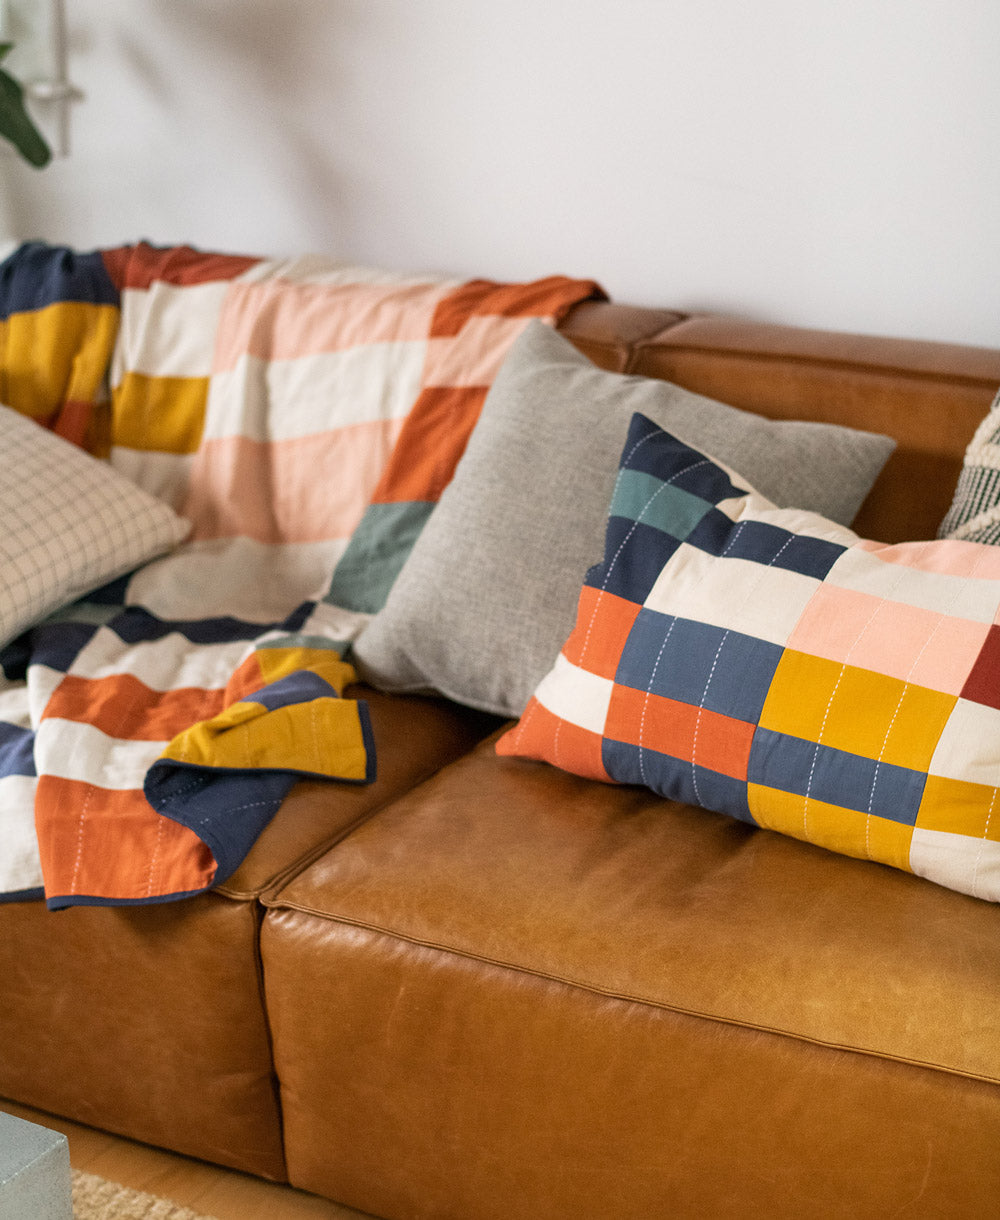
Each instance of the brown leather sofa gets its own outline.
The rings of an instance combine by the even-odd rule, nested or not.
[[[364,692],[372,711],[380,774],[371,787],[299,785],[237,873],[213,893],[171,905],[46,911],[40,902],[0,905],[0,1095],[106,1129],[296,1185],[392,1220],[428,1216],[463,1220],[685,1220],[692,1217],[989,1217],[1000,1214],[1000,912],[995,905],[635,789],[599,785],[539,764],[495,756],[496,721],[439,700]],[[965,447],[1000,383],[1000,351],[792,329],[722,318],[589,302],[574,309],[562,330],[602,367],[660,377],[763,415],[842,422],[896,436],[899,446],[861,512],[855,528],[885,541],[932,537],[950,501]]]

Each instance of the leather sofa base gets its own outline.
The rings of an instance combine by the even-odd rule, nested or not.
[[[993,1214],[1000,1190],[1000,1052],[995,1035],[999,997],[996,907],[879,865],[853,860],[635,789],[584,781],[544,765],[497,757],[489,739],[357,829],[274,896],[262,928],[262,958],[291,1183],[390,1219],[511,1220],[793,1217],[976,1216]]]
[[[269,917],[263,939],[286,1127],[291,1183],[385,1217],[436,1220],[652,1220],[653,1216],[744,1220],[749,1216],[875,1220],[895,1214],[963,1218],[989,1215],[1000,1195],[1000,1090],[981,1082],[632,1003],[288,909]]]
[[[41,902],[0,903],[0,1096],[132,1138],[272,1179],[285,1180],[281,1123],[262,988],[259,952],[260,893],[279,885],[336,842],[345,832],[473,746],[496,722],[437,700],[396,697],[361,688],[355,692],[367,701],[381,755],[378,779],[371,785],[304,783],[297,786],[238,871],[216,891],[177,903],[116,907],[77,907],[50,913]]]
[[[4,904],[0,942],[0,977],[4,980],[0,1019],[0,1095],[132,1138],[277,1180],[285,1180],[281,1130],[256,948],[261,909],[257,902],[236,902],[210,894],[184,903],[119,908],[82,906],[52,914],[39,902]]]

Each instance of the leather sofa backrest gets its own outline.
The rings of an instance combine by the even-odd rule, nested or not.
[[[862,535],[890,542],[933,537],[951,501],[965,448],[1000,385],[1000,350],[821,331],[750,322],[734,318],[589,303],[572,311],[560,329],[603,368],[671,380],[692,390],[772,418],[816,419],[885,433],[896,438],[899,444],[854,524]]]

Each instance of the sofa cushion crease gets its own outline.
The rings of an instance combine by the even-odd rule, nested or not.
[[[383,750],[375,783],[361,786],[302,781],[290,792],[276,818],[263,831],[245,861],[216,891],[230,898],[253,901],[266,891],[279,887],[402,793],[415,788],[445,764],[468,750],[496,726],[496,719],[459,708],[440,699],[417,698],[388,694],[358,685],[349,694],[367,703],[376,744],[405,742],[405,746]]]

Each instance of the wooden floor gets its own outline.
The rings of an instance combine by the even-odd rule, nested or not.
[[[365,1214],[330,1202],[313,1195],[140,1144],[0,1099],[0,1110],[67,1135],[72,1167],[136,1189],[160,1196],[219,1220],[370,1220]]]

